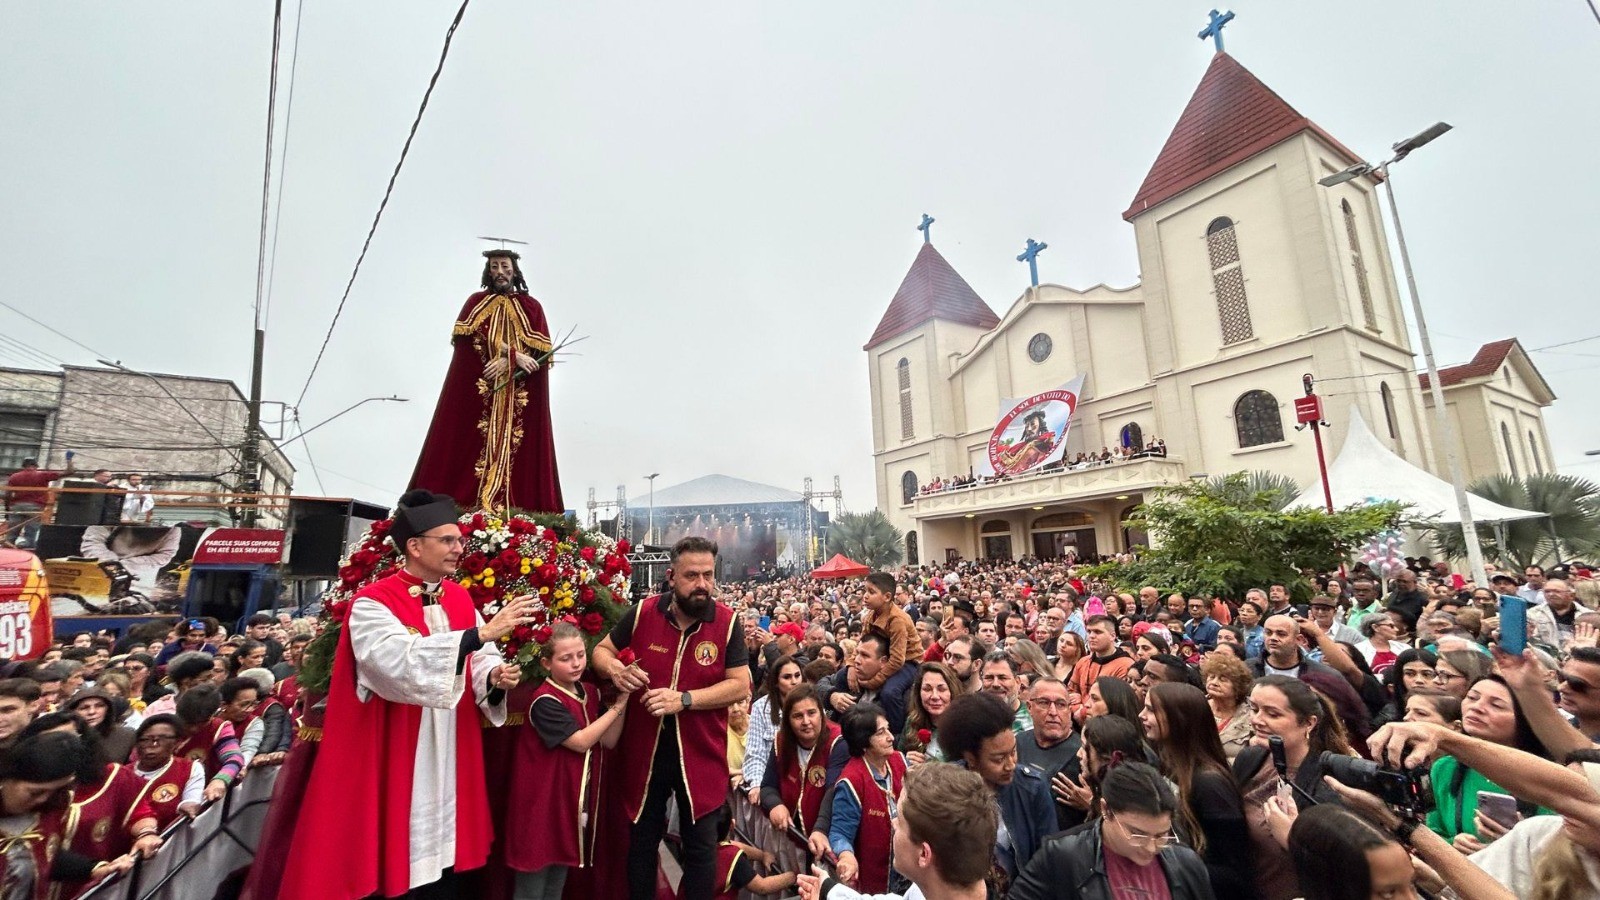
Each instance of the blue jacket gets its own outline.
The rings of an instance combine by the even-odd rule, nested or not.
[[[1209,616],[1202,621],[1197,623],[1192,619],[1184,625],[1183,631],[1185,639],[1192,641],[1198,650],[1207,651],[1215,649],[1220,628],[1220,624]]]
[[[1020,763],[1014,770],[1012,781],[998,792],[997,801],[1004,824],[1011,837],[1015,868],[1014,876],[1023,870],[1047,837],[1057,830],[1055,806],[1045,773],[1035,766]]]

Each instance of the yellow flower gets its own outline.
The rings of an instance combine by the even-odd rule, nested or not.
[[[529,560],[523,559],[520,565],[520,570],[522,575],[528,575],[531,571],[531,565]]]
[[[534,557],[531,563],[532,566],[537,567],[543,566],[544,562],[543,557]]]
[[[491,588],[495,586],[495,580],[493,576],[484,577],[483,584],[486,587]]]
[[[544,595],[549,594],[549,587],[539,587],[539,594]]]

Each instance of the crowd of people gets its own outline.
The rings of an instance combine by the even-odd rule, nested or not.
[[[352,607],[335,665],[319,757],[297,789],[280,896],[498,896],[554,900],[568,893],[654,898],[672,808],[685,898],[798,891],[809,900],[875,894],[986,897],[1346,898],[1440,896],[1550,899],[1600,897],[1600,590],[1586,566],[1491,572],[1480,585],[1421,560],[1385,579],[1362,567],[1223,597],[1086,582],[1068,561],[961,562],[831,582],[797,578],[717,585],[714,543],[681,540],[661,591],[628,610],[592,651],[582,630],[559,622],[541,647],[537,688],[494,652],[496,640],[527,621],[528,604],[515,601],[486,621],[466,607],[429,615],[428,597],[453,598],[454,514],[439,501],[438,523],[415,511],[399,533],[408,566]],[[159,848],[163,831],[257,769],[299,752],[297,666],[311,623],[258,615],[234,638],[209,620],[187,620],[163,635],[79,636],[36,661],[11,665],[0,685],[0,840],[7,863],[2,897],[68,896]],[[1525,650],[1506,653],[1499,615],[1506,596],[1527,602]],[[771,827],[758,842],[729,832],[734,814],[754,809]],[[417,806],[451,766],[457,774],[449,805]],[[376,801],[396,777],[407,782],[411,806]],[[506,873],[500,894],[472,878],[497,866]]]
[[[1034,474],[1068,470],[1075,471],[1147,458],[1163,458],[1168,454],[1164,440],[1153,438],[1143,447],[1118,445],[1114,448],[1105,446],[1097,453],[1090,451],[1080,451],[1069,459],[1065,456],[1059,460],[1040,466]],[[948,477],[936,476],[933,481],[919,487],[919,494],[925,495],[1010,480],[1011,474],[981,475],[970,473]]]
[[[5,866],[0,895],[5,900],[74,897],[110,875],[130,869],[136,858],[157,853],[172,823],[194,816],[254,770],[283,763],[295,737],[298,663],[313,630],[313,621],[258,613],[234,636],[215,619],[162,620],[121,635],[79,633],[49,648],[39,659],[4,663],[0,685],[0,837]]]
[[[851,583],[806,582],[730,586],[729,603],[741,611],[756,691],[734,786],[785,830],[796,828],[842,887],[812,885],[830,897],[899,890],[900,842],[863,826],[861,777],[848,778],[848,766],[863,759],[881,798],[910,797],[907,775],[930,762],[946,761],[980,775],[999,814],[982,879],[990,895],[1055,896],[1069,882],[1085,897],[1157,896],[1293,898],[1407,896],[1397,885],[1453,889],[1459,897],[1600,897],[1600,750],[1600,585],[1586,566],[1492,572],[1479,586],[1423,559],[1385,579],[1362,567],[1223,597],[1085,583],[1069,563],[1024,561],[925,566]],[[1527,600],[1527,648],[1516,655],[1502,652],[1498,614],[1503,595]]]

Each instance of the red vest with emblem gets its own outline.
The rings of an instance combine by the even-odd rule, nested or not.
[[[54,808],[40,810],[36,821],[24,834],[8,836],[0,833],[0,860],[9,864],[13,846],[20,844],[24,846],[31,860],[34,871],[33,889],[29,897],[33,900],[48,900],[54,883],[49,878],[53,863],[62,845],[61,833],[66,817],[65,801]],[[5,883],[10,884],[9,872]],[[26,900],[19,895],[16,900]],[[64,788],[63,795],[68,794]]]
[[[599,690],[587,684],[583,700],[556,685],[553,680],[546,680],[536,691],[527,717],[528,725],[517,729],[510,785],[511,813],[506,819],[504,840],[506,864],[517,871],[534,872],[551,865],[585,867],[591,864],[599,818],[598,800],[604,751],[597,745],[587,752],[576,752],[559,745],[548,749],[533,723],[532,707],[541,703],[559,703],[565,708],[581,731],[600,717]]]
[[[222,763],[216,749],[219,734],[227,723],[222,719],[213,718],[197,727],[193,733],[178,744],[174,751],[174,757],[182,757],[200,763],[204,768],[206,779],[214,777],[220,769]]]
[[[716,811],[724,802],[728,790],[727,737],[727,709],[692,709],[671,717],[654,717],[643,704],[644,690],[632,694],[619,747],[622,758],[622,799],[627,819],[637,823],[652,777],[673,777],[673,773],[652,773],[657,745],[664,728],[677,727],[681,768],[695,821]],[[712,621],[695,621],[688,630],[680,632],[667,613],[659,609],[660,596],[646,598],[637,606],[635,623],[628,645],[634,652],[638,665],[650,675],[649,688],[667,687],[678,693],[710,687],[724,681],[726,648],[732,638],[735,616],[729,607],[715,602]]]
[[[93,785],[74,785],[72,802],[67,813],[62,833],[63,844],[72,851],[96,861],[113,859],[129,852],[133,842],[128,827],[135,821],[156,816],[153,810],[143,796],[146,783],[126,765],[112,764],[107,766],[103,780]],[[62,882],[55,896],[69,898],[75,897],[88,887],[87,882]]]
[[[793,812],[801,830],[808,834],[813,830],[827,786],[827,768],[835,746],[842,739],[840,727],[834,723],[825,721],[826,731],[819,739],[808,760],[803,777],[800,769],[798,748],[783,746],[788,743],[781,735],[776,743],[782,748],[779,755],[780,773],[780,792],[784,805]]]
[[[838,784],[840,790],[849,789],[855,797],[861,809],[861,817],[856,836],[852,842],[858,865],[857,891],[867,895],[887,892],[892,842],[892,821],[889,811],[889,796],[873,777],[863,757],[855,757],[848,762],[841,773]],[[896,799],[901,794],[906,767],[905,758],[898,753],[889,755],[890,789]]]
[[[178,818],[183,791],[188,782],[192,769],[200,764],[186,758],[174,756],[167,766],[158,774],[146,781],[142,791],[125,818],[124,825],[130,824],[140,817],[132,815],[141,802],[148,804],[147,814],[153,813],[157,821],[157,828],[163,830]]]

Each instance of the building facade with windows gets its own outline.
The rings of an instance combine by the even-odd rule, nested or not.
[[[23,459],[34,458],[46,469],[64,470],[67,450],[73,451],[75,467],[85,480],[97,469],[108,469],[118,479],[135,472],[144,476],[144,486],[152,491],[194,492],[190,497],[160,496],[154,521],[171,525],[186,520],[228,525],[233,511],[217,496],[233,491],[238,485],[240,451],[249,413],[246,399],[234,383],[224,379],[141,373],[97,367],[67,366],[57,371],[0,367],[0,481],[20,467]],[[262,494],[283,496],[291,492],[295,469],[272,440],[261,439]],[[260,524],[264,527],[282,526],[287,508],[262,509]]]
[[[1126,212],[1137,246],[1142,278],[1132,286],[1077,289],[1048,283],[1027,289],[1002,316],[985,303],[931,243],[924,243],[865,349],[868,355],[878,504],[906,534],[909,559],[1105,555],[1144,541],[1122,525],[1151,489],[1204,475],[1264,469],[1310,484],[1318,471],[1312,437],[1295,429],[1294,399],[1303,395],[1302,375],[1314,375],[1332,427],[1325,435],[1330,460],[1342,444],[1340,424],[1354,405],[1395,453],[1437,474],[1446,469],[1436,450],[1376,194],[1374,176],[1324,188],[1317,181],[1360,160],[1225,53],[1217,53]],[[1112,464],[1056,467],[1004,480],[928,490],[928,485],[978,472],[1002,401],[1056,388],[1082,373],[1087,377],[1064,457],[1110,454]],[[1530,471],[1529,452],[1550,468],[1541,410],[1554,399],[1524,354],[1511,359],[1515,378],[1492,386],[1444,377],[1474,471],[1512,470],[1482,446],[1501,406],[1508,436],[1537,442],[1536,450],[1514,441],[1511,458]],[[1162,451],[1120,456],[1119,447],[1142,450],[1159,440]]]

